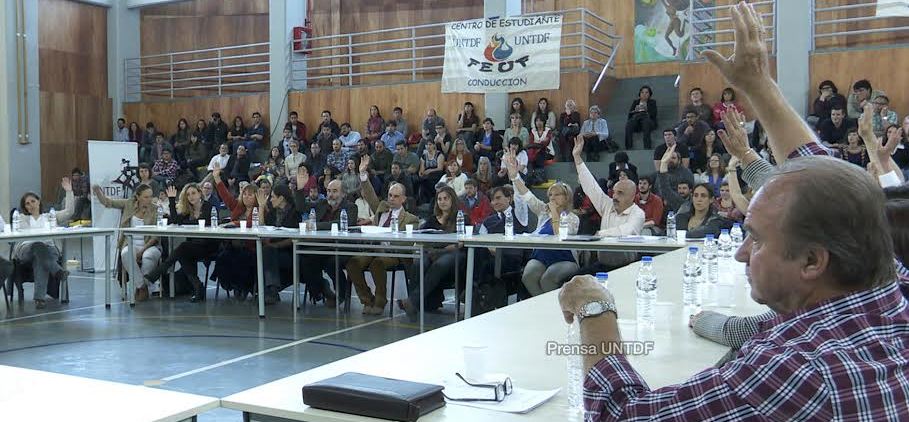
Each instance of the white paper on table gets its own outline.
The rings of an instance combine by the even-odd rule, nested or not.
[[[558,393],[562,389],[558,388],[551,390],[533,390],[514,387],[512,393],[501,402],[478,402],[446,400],[447,404],[451,404],[510,413],[527,413],[541,405]],[[472,387],[462,384],[458,385],[454,382],[446,383],[444,393],[448,396],[454,398],[493,398],[494,392],[488,388]]]

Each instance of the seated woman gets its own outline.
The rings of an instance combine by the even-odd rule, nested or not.
[[[850,128],[847,132],[847,144],[842,146],[841,147],[841,157],[842,159],[866,169],[870,160],[862,139],[855,128]]]
[[[516,171],[523,177],[527,177],[529,160],[526,150],[524,151],[520,140],[516,138],[511,138],[508,142],[505,155],[511,154],[515,156]],[[504,154],[501,161],[500,169],[497,174],[499,181],[495,185],[499,185],[507,183],[508,171]]]
[[[431,311],[441,308],[444,299],[443,290],[448,287],[452,286],[456,271],[456,263],[458,263],[458,282],[464,287],[466,270],[466,250],[453,244],[440,249],[432,249],[425,253],[424,293],[425,309]],[[421,225],[420,229],[432,229],[439,230],[445,233],[456,233],[457,212],[460,208],[458,197],[453,189],[448,186],[441,186],[437,190],[433,215]],[[408,298],[399,302],[399,306],[406,311],[409,316],[415,316],[420,307],[419,264],[415,264],[410,271],[414,276],[408,278]],[[469,217],[465,214],[465,227],[470,225]]]
[[[527,153],[529,162],[533,168],[542,168],[547,160],[554,158],[555,152],[553,141],[553,129],[545,126],[545,121],[538,115],[534,122],[534,127],[530,134],[529,140],[527,144]]]
[[[455,149],[448,157],[448,161],[457,161],[463,171],[468,174],[472,174],[474,171],[473,155],[467,150],[465,141],[459,138],[456,142]]]
[[[269,157],[266,162],[262,166],[262,174],[268,177],[272,184],[287,183],[284,157],[283,159],[280,148],[276,146],[271,149]]]
[[[279,301],[279,292],[291,284],[288,278],[281,277],[282,272],[289,270],[292,266],[294,257],[292,249],[292,241],[288,239],[278,239],[270,238],[263,242],[263,265],[265,269],[265,304],[273,304]],[[292,193],[286,185],[278,185],[273,188],[270,196],[268,209],[265,214],[265,225],[271,226],[298,229],[301,216],[296,209]],[[259,191],[258,198],[260,203],[265,201],[265,196]]]
[[[16,244],[13,250],[13,256],[23,263],[31,263],[35,287],[33,298],[37,309],[45,309],[48,292],[49,277],[53,276],[56,280],[61,282],[68,277],[68,273],[60,264],[61,253],[53,241],[26,241]],[[40,197],[32,192],[27,192],[20,199],[19,211],[21,216],[20,223],[20,230],[39,230],[47,228],[49,223],[47,214],[42,213],[42,206]],[[57,223],[64,226],[71,216],[74,209],[75,200],[70,179],[62,178],[61,185],[65,192],[64,209],[56,212]],[[52,296],[55,292],[50,292]]]
[[[157,180],[152,178],[152,174],[151,167],[146,163],[140,163],[138,166],[139,185],[148,185],[152,189],[152,193],[153,197],[157,197],[162,191],[161,187]]]
[[[636,166],[629,162],[629,158],[626,152],[620,151],[615,154],[613,162],[609,164],[609,169],[608,186],[610,187],[620,180],[620,172],[624,171],[626,176],[630,179],[637,180],[638,170]]]
[[[445,160],[443,154],[438,151],[437,146],[433,143],[428,143],[421,159],[419,173],[419,187],[417,195],[417,203],[428,203],[431,198],[435,193],[435,185],[439,177],[445,171]]]
[[[718,237],[722,228],[726,228],[732,225],[725,222],[717,213],[713,206],[714,201],[714,197],[712,189],[708,184],[702,183],[695,186],[691,193],[692,207],[690,211],[679,212],[676,216],[677,228],[680,230],[687,230],[687,238],[704,238],[708,233]]]
[[[715,197],[720,195],[720,188],[725,180],[726,170],[726,164],[721,155],[715,152],[709,159],[707,163],[707,168],[702,172],[695,175],[695,182],[709,185]]]
[[[531,211],[537,215],[538,224],[534,234],[559,235],[560,220],[565,219],[568,227],[568,235],[576,234],[579,226],[579,219],[572,208],[573,196],[571,188],[562,182],[557,182],[549,188],[547,193],[549,200],[548,204],[542,202],[527,188],[521,179],[517,169],[518,165],[514,152],[510,152],[502,159],[506,164],[508,175],[512,182],[516,191],[523,199]],[[534,250],[523,271],[522,282],[532,296],[538,295],[559,288],[563,282],[576,273],[579,269],[576,258],[572,252],[567,250]]]
[[[359,164],[356,159],[350,157],[347,161],[346,167],[341,177],[342,185],[345,192],[358,192],[360,187],[360,181],[358,171]]]
[[[723,181],[720,190],[720,195],[714,200],[714,207],[717,211],[717,215],[731,223],[742,223],[744,220],[744,213],[739,210],[737,203],[733,198],[730,187],[734,184],[738,186],[737,181],[730,183],[727,181]],[[745,202],[747,211],[747,201],[746,204]]]
[[[150,293],[160,291],[160,284],[148,285],[144,276],[150,272],[159,264],[162,252],[159,246],[159,239],[153,236],[133,237],[135,257],[130,257],[125,235],[121,235],[118,240],[117,248],[120,252],[120,262],[123,269],[136,286],[135,295],[136,301],[143,301],[148,299]],[[119,228],[126,228],[156,224],[157,209],[153,202],[154,197],[152,187],[140,183],[131,199],[112,199],[106,196],[98,185],[93,185],[93,192],[100,203],[107,208],[114,208],[122,210]],[[139,268],[134,268],[131,261],[135,261]],[[141,273],[134,273],[134,269],[138,269]]]
[[[721,100],[713,106],[713,121],[714,119],[716,129],[721,129],[725,127],[722,121],[722,115],[727,112],[733,111],[733,110],[743,115],[745,114],[744,108],[736,101],[736,94],[732,87],[727,87],[722,92]]]
[[[457,161],[449,161],[446,166],[447,169],[445,174],[438,181],[435,186],[436,191],[442,186],[447,186],[452,188],[455,192],[457,197],[463,196],[466,190],[465,184],[468,179],[467,175],[461,172],[461,168]]]
[[[218,254],[215,261],[215,268],[210,279],[217,280],[225,290],[232,291],[235,299],[242,301],[253,291],[253,281],[255,277],[254,266],[248,265],[256,259],[255,250],[255,243],[250,241],[228,241],[226,246]],[[219,195],[230,212],[231,222],[236,223],[242,221],[246,222],[247,227],[252,227],[252,212],[257,206],[263,213],[267,206],[258,202],[256,185],[248,184],[242,188],[239,202],[231,193],[221,178],[221,169],[216,164],[212,174]]]
[[[218,251],[219,241],[189,238],[178,246],[175,251],[151,271],[145,275],[145,284],[150,284],[159,280],[162,274],[170,269],[179,261],[181,267],[181,271],[193,287],[193,294],[190,301],[195,302],[205,301],[205,293],[202,282],[197,275],[197,263]],[[195,225],[198,220],[204,220],[206,224],[210,224],[213,208],[211,204],[203,200],[201,190],[197,184],[191,183],[184,186],[177,200],[177,189],[173,186],[169,186],[166,190],[169,203],[169,222],[179,225]]]
[[[488,192],[493,187],[495,180],[495,175],[490,161],[488,157],[480,157],[477,164],[477,170],[474,177],[478,184],[478,190],[482,192]]]

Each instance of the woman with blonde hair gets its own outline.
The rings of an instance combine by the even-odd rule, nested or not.
[[[133,272],[134,267],[130,259],[136,262],[142,275],[148,274],[159,264],[162,254],[159,244],[159,240],[156,236],[133,237],[135,257],[130,257],[126,238],[121,234],[118,240],[117,248],[120,252],[120,262],[123,270],[136,285],[135,295],[136,301],[145,301],[151,293],[159,291],[160,284],[147,285],[145,278]],[[156,223],[157,210],[153,202],[153,187],[140,183],[131,199],[112,199],[106,196],[98,185],[93,185],[93,192],[100,203],[106,208],[113,208],[122,210],[119,228],[127,228],[145,225],[152,225]]]
[[[176,262],[180,262],[182,274],[189,280],[193,287],[193,295],[190,302],[204,301],[205,295],[202,282],[196,274],[197,263],[218,251],[219,241],[191,238],[179,245],[173,253],[145,276],[145,283],[150,284],[158,280],[162,274],[172,268]],[[178,200],[176,187],[170,185],[166,190],[170,208],[169,221],[179,225],[194,224],[199,220],[203,220],[206,225],[210,224],[213,209],[212,205],[203,199],[200,187],[195,183],[189,183],[183,187]]]
[[[573,235],[577,233],[579,218],[573,211],[573,193],[571,187],[562,182],[555,183],[547,191],[549,202],[545,203],[540,200],[526,187],[517,170],[517,161],[513,151],[503,157],[508,173],[516,192],[526,203],[530,210],[537,215],[538,224],[534,234],[553,235]],[[534,296],[559,288],[563,282],[579,270],[576,258],[570,250],[534,250],[523,271],[522,281],[530,294]],[[559,233],[562,220],[567,224],[567,233]]]

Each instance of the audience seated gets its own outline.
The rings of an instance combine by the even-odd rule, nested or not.
[[[651,133],[657,124],[657,104],[653,97],[652,89],[646,85],[640,88],[638,97],[632,103],[628,113],[628,118],[625,129],[625,147],[627,151],[633,148],[633,133],[640,131],[643,136],[644,149],[650,149],[652,146]]]
[[[534,127],[530,134],[529,142],[524,143],[528,157],[528,161],[533,168],[542,168],[545,162],[555,157],[555,152],[553,139],[554,135],[554,128],[546,127],[542,117],[538,116],[534,121]]]
[[[577,105],[576,101],[572,99],[567,99],[564,106],[564,111],[560,114],[558,130],[559,152],[559,161],[565,162],[570,161],[570,152],[573,146],[574,139],[580,132],[582,121],[579,113],[577,109]]]
[[[847,101],[843,95],[839,94],[836,86],[831,80],[825,80],[819,84],[818,89],[819,94],[813,103],[812,113],[808,119],[809,123],[816,126],[821,122],[832,118],[832,111],[835,109],[840,109],[845,117]]]
[[[418,203],[427,203],[435,194],[435,188],[436,184],[439,180],[440,175],[443,175],[445,171],[445,161],[443,155],[436,148],[434,143],[426,144],[426,148],[420,160],[420,165],[418,175],[419,177],[417,199]]]
[[[655,192],[662,198],[669,211],[680,212],[687,211],[690,206],[689,198],[691,186],[694,186],[694,177],[691,171],[680,165],[679,153],[675,151],[677,145],[673,145],[664,153],[660,161],[656,178]]]
[[[606,120],[601,117],[601,112],[599,106],[594,105],[589,108],[589,118],[583,122],[578,136],[584,139],[587,150],[585,150],[588,161],[599,161],[600,157],[600,152],[608,149],[609,130]]]
[[[713,109],[708,105],[703,102],[703,90],[699,87],[694,87],[689,92],[689,103],[683,108],[683,112],[680,120],[685,120],[687,111],[692,109],[696,111],[699,119],[713,126]]]
[[[491,118],[484,118],[481,131],[476,136],[476,142],[474,143],[473,154],[477,157],[487,157],[494,160],[497,155],[503,148],[503,138],[494,128],[494,124]],[[471,143],[466,138],[464,142]]]
[[[355,152],[357,144],[361,138],[360,132],[352,131],[349,123],[346,122],[341,124],[340,129],[340,134],[338,138],[341,142],[345,152],[351,154]]]
[[[722,91],[721,99],[713,107],[713,117],[714,123],[717,128],[723,128],[722,119],[722,115],[732,110],[744,115],[745,113],[744,109],[736,100],[736,95],[734,89],[729,86]],[[688,110],[686,110],[687,115]]]
[[[227,134],[227,139],[228,145],[231,151],[236,151],[237,147],[241,145],[246,146],[245,142],[247,138],[247,129],[241,116],[236,116],[234,119],[233,124]]]
[[[208,125],[207,130],[207,136],[206,138],[209,143],[213,145],[219,145],[228,141],[227,137],[229,130],[228,126],[221,118],[221,113],[215,112],[211,114],[211,120]]]
[[[689,168],[690,158],[689,149],[688,145],[677,141],[675,129],[671,128],[668,128],[663,131],[664,144],[659,146],[654,149],[653,160],[655,170],[659,170],[661,159],[670,147],[675,147],[681,158],[681,166],[685,168]]]
[[[523,126],[521,114],[513,113],[509,116],[510,126],[504,130],[504,139],[510,139],[516,137],[520,139],[523,145],[528,145],[530,134],[528,127]]]
[[[852,91],[848,97],[847,102],[847,115],[850,119],[857,120],[863,112],[863,109],[866,102],[871,102],[880,95],[885,95],[883,91],[873,89],[871,83],[865,79],[854,82],[852,87]]]
[[[273,304],[279,302],[279,292],[291,284],[290,278],[282,276],[282,272],[286,272],[291,269],[295,257],[292,250],[292,241],[288,239],[265,239],[263,243],[263,266],[265,270],[265,304]],[[256,192],[259,203],[268,203],[264,216],[264,224],[270,226],[298,229],[300,222],[300,212],[296,209],[293,195],[287,185],[277,185],[272,190],[270,195],[264,195],[262,191]]]
[[[654,177],[650,175],[641,176],[638,182],[638,193],[636,194],[634,202],[644,211],[645,216],[642,228],[641,233],[647,235],[662,235],[665,231],[663,223],[664,209],[664,204],[662,198],[651,190],[654,188]]]
[[[550,107],[549,100],[542,96],[538,101],[537,106],[530,117],[531,126],[538,117],[544,119],[545,127],[552,129],[556,128],[556,116]]]
[[[493,210],[489,200],[485,193],[481,192],[475,179],[467,179],[464,183],[464,194],[459,196],[458,200],[462,210],[470,219],[474,223],[479,224],[486,220]]]
[[[458,197],[459,197],[465,193],[465,184],[469,177],[461,171],[461,168],[457,161],[450,161],[445,164],[446,170],[444,175],[439,179],[435,186],[435,190],[442,186],[446,186],[452,188]]]
[[[340,129],[337,123],[332,118],[332,113],[328,110],[323,110],[321,114],[321,121],[315,132],[312,141],[319,141],[319,136],[323,134],[322,128],[327,127],[332,139],[340,134]],[[329,140],[327,145],[322,143],[323,150],[328,150],[327,146],[331,145]]]
[[[873,124],[874,134],[879,137],[884,135],[886,127],[892,124],[899,124],[898,116],[897,113],[889,108],[889,98],[885,95],[881,94],[874,97],[872,103],[874,105],[873,118],[872,122]]]
[[[470,151],[468,151],[466,144],[463,139],[459,138],[455,143],[455,149],[448,156],[447,161],[456,161],[461,167],[464,172],[469,174],[473,174],[475,170],[473,156]]]
[[[329,307],[335,307],[339,297],[342,302],[346,300],[349,286],[344,270],[337,271],[338,280],[335,280],[335,268],[343,269],[347,266],[348,257],[337,257],[333,258],[316,255],[304,255],[301,264],[306,271],[301,272],[301,277],[314,301],[317,301],[324,297],[325,305]],[[316,215],[316,229],[321,230],[329,230],[332,224],[340,224],[340,216],[342,211],[346,211],[349,222],[353,222],[358,215],[358,207],[348,199],[342,183],[336,179],[329,183],[326,197],[317,201],[309,208],[300,210],[305,213],[311,209],[315,209]],[[327,274],[334,284],[338,286],[338,296],[333,292],[332,288],[322,276],[323,271]],[[301,200],[301,194],[299,190],[296,194],[297,203],[306,202]]]
[[[830,111],[830,118],[821,121],[817,126],[820,139],[825,146],[831,147],[835,147],[846,144],[847,140],[847,133],[850,129],[855,127],[845,116],[845,109],[835,104]]]
[[[706,135],[713,130],[709,124],[699,119],[696,109],[688,108],[685,111],[685,118],[675,130],[678,137],[678,143],[688,146],[689,151],[690,165],[685,166],[696,170],[703,170],[707,162],[705,139]]]
[[[306,136],[306,131],[307,129],[305,123],[299,120],[299,114],[295,111],[291,111],[288,116],[288,121],[285,128],[290,128],[292,137],[299,142],[304,142],[308,140]]]
[[[517,113],[520,117],[520,124],[521,126],[529,129],[531,126],[531,113],[527,109],[522,98],[520,97],[516,97],[511,101],[511,105],[507,114],[509,115]]]
[[[402,134],[402,138],[406,139],[409,131],[406,119],[403,116],[403,109],[400,107],[394,107],[392,119],[388,122],[394,122],[396,130]]]
[[[384,142],[388,146],[394,146],[400,143],[405,143],[405,137],[402,132],[398,130],[397,124],[395,120],[389,120],[386,124],[383,134],[381,136],[380,140]]]
[[[253,124],[247,131],[244,144],[249,154],[254,154],[259,148],[270,147],[270,140],[269,131],[266,125],[262,121],[261,113],[257,112],[252,113]]]
[[[161,153],[160,159],[156,160],[152,169],[153,177],[156,180],[161,184],[173,183],[179,172],[180,167],[176,160],[173,159],[171,150],[165,148]]]
[[[633,174],[633,177],[628,177],[632,179],[637,179],[638,169],[635,165],[629,162],[629,158],[626,152],[622,151],[615,154],[614,161],[609,164],[608,171],[608,186],[614,185],[619,179],[619,172],[624,171],[624,172]]]
[[[470,102],[464,102],[463,110],[458,117],[458,127],[457,125],[455,136],[464,139],[468,145],[474,145],[479,127],[480,123],[480,118],[476,115],[474,105]]]
[[[720,187],[725,180],[726,172],[726,164],[721,155],[714,153],[709,159],[706,168],[695,176],[695,183],[701,183],[706,184],[710,187],[714,197],[720,196]]]
[[[422,122],[422,134],[424,138],[433,139],[436,135],[436,127],[441,126],[445,126],[445,121],[442,117],[438,116],[436,110],[433,108],[428,108],[425,117]]]

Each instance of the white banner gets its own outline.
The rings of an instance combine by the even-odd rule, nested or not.
[[[562,16],[557,14],[538,16],[471,20],[447,24],[442,85],[442,93],[457,92],[480,93],[495,92],[512,92],[553,89],[558,89],[560,85],[560,52]]]
[[[905,17],[909,16],[909,0],[878,0],[876,14],[877,17]]]
[[[114,199],[123,199],[132,197],[135,184],[138,180],[137,170],[138,162],[137,144],[130,142],[88,141],[89,168],[90,184],[100,186],[107,197]],[[92,194],[92,227],[111,228],[119,227],[121,210],[105,208]],[[97,273],[106,270],[104,256],[104,237],[96,237],[93,246],[94,268]],[[111,266],[115,264],[118,251],[115,250],[117,238],[113,236],[111,248]]]

